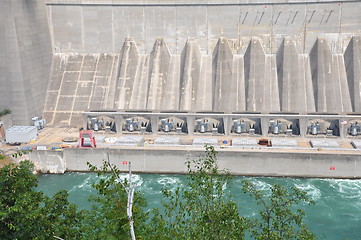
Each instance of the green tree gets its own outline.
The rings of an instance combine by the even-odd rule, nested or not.
[[[0,239],[53,239],[55,236],[60,238],[75,239],[81,239],[81,234],[80,229],[83,213],[78,211],[76,206],[69,203],[67,199],[68,195],[65,191],[58,192],[51,198],[46,196],[41,192],[37,192],[33,189],[37,186],[37,177],[32,173],[34,169],[32,163],[28,161],[23,161],[18,165],[10,164],[0,169]]]
[[[1,111],[0,112],[0,119],[3,115],[4,116],[11,113],[11,110],[9,109],[5,109]]]
[[[251,219],[246,219],[239,213],[237,204],[232,200],[232,196],[229,191],[232,178],[228,171],[219,169],[217,162],[217,153],[212,146],[206,146],[205,157],[187,162],[188,170],[187,183],[173,190],[166,186],[162,191],[164,195],[163,205],[162,209],[153,209],[149,218],[145,200],[140,192],[128,191],[132,184],[131,178],[121,180],[122,172],[108,161],[99,168],[90,165],[90,170],[97,171],[100,180],[92,185],[98,191],[91,199],[93,206],[91,211],[78,211],[76,206],[68,202],[68,193],[64,191],[58,192],[52,197],[48,197],[41,193],[34,190],[37,185],[37,176],[32,174],[34,167],[30,161],[23,161],[19,165],[11,164],[0,169],[0,239],[101,239],[131,239],[130,229],[133,222],[137,239],[155,239],[159,240],[178,239],[218,239],[245,239],[245,233],[249,232],[252,238],[261,240],[302,239],[316,239],[303,222],[304,212],[295,206],[302,204],[312,204],[306,193],[294,187],[290,191],[277,184],[271,187],[271,195],[267,196],[254,185],[248,181],[243,182],[243,192],[253,197],[261,207],[258,217]],[[129,197],[134,195],[134,208],[129,207]]]
[[[188,173],[187,178],[188,182],[186,186],[180,186],[174,191],[164,188],[163,193],[166,200],[163,202],[164,210],[155,209],[149,225],[148,239],[242,239],[244,235],[245,225],[245,221],[239,214],[237,206],[235,202],[231,200],[231,196],[227,188],[230,184],[231,177],[227,171],[218,169],[216,155],[217,153],[212,146],[206,146],[206,152],[205,157],[192,161],[188,161]]]
[[[93,202],[92,209],[85,218],[84,232],[87,239],[106,239],[110,240],[121,239],[131,239],[130,228],[130,221],[134,221],[135,231],[137,234],[138,240],[142,236],[145,223],[147,218],[147,214],[144,210],[146,202],[141,193],[137,191],[133,192],[134,196],[134,204],[132,208],[132,219],[129,219],[127,212],[128,195],[126,187],[127,187],[129,183],[127,179],[122,180],[121,177],[123,175],[119,169],[108,161],[104,161],[102,166],[99,168],[88,163],[88,165],[91,171],[96,171],[100,180],[92,185],[97,190],[97,194],[92,196],[89,200]]]
[[[294,187],[289,191],[284,187],[278,184],[274,184],[271,188],[271,194],[268,198],[264,192],[257,189],[255,185],[248,181],[243,181],[243,191],[253,197],[261,207],[258,218],[252,219],[252,226],[250,231],[253,238],[260,240],[309,239],[316,239],[315,235],[311,233],[303,222],[303,218],[305,214],[302,209],[295,209],[296,206],[300,204],[314,204],[314,202],[309,199],[306,192]]]

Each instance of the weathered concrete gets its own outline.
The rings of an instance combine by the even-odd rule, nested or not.
[[[352,106],[353,112],[361,112],[361,36],[354,36],[349,43],[346,50],[344,54],[344,58],[347,75],[348,83]]]
[[[217,149],[219,153],[218,158],[219,167],[228,169],[232,174],[241,175],[264,176],[315,177],[334,178],[361,178],[361,155],[338,152],[328,153],[316,152],[274,152],[255,150],[249,151],[245,150]],[[59,172],[65,169],[68,171],[88,171],[87,162],[99,166],[107,159],[108,153],[110,161],[124,171],[127,171],[127,165],[122,165],[122,161],[131,161],[133,171],[147,173],[186,173],[186,161],[198,158],[204,154],[203,149],[189,149],[185,150],[163,149],[152,149],[137,148],[133,149],[66,149],[62,152],[46,151],[34,151],[28,156],[42,172]],[[335,170],[331,170],[331,167],[335,167]]]
[[[5,130],[12,127],[13,125],[12,114],[8,114],[4,116],[3,115],[0,119],[0,122],[3,126],[4,130]]]
[[[232,78],[233,62],[233,55],[228,43],[227,39],[220,38],[213,52],[213,60],[212,71],[213,69],[212,84],[213,110],[218,112],[222,111],[227,112],[237,111],[238,109],[234,108],[237,102],[238,91],[237,86],[237,79]]]
[[[276,54],[266,54],[259,37],[253,37],[249,42],[244,54],[236,54],[231,47],[232,40],[220,37],[212,55],[202,55],[195,39],[188,39],[181,54],[171,54],[163,38],[155,39],[154,48],[150,54],[140,54],[137,45],[132,38],[126,38],[119,55],[99,54],[56,54],[53,61],[53,68],[44,114],[49,124],[81,125],[80,112],[92,110],[175,111],[200,112],[204,111],[229,113],[236,112],[253,112],[270,113],[275,112],[316,113],[358,113],[357,102],[361,98],[356,90],[359,83],[357,75],[361,56],[357,35],[349,43],[344,55],[332,53],[330,45],[325,38],[320,38],[315,42],[310,55],[298,53],[295,41],[286,36]]]
[[[311,112],[315,112],[315,108],[313,90],[312,81],[310,72],[306,70],[305,66],[309,66],[309,62],[306,61],[305,55],[298,54],[294,41],[289,37],[285,37],[281,46],[277,54],[278,83],[280,96],[280,104],[282,112],[298,112],[302,113]]]
[[[68,55],[55,55],[52,68],[52,73],[49,84],[48,91],[46,98],[44,116],[49,124],[55,123],[62,125],[71,125],[80,126],[82,123],[81,113],[88,109],[109,110],[114,109],[116,93],[115,81],[118,71],[113,70],[117,67],[118,56],[105,54],[83,55],[70,54]]]
[[[144,1],[118,0],[47,0],[48,13],[51,23],[51,30],[55,49],[60,52],[95,53],[108,53],[117,54],[125,38],[129,36],[134,37],[141,53],[148,53],[152,50],[155,37],[163,37],[167,43],[171,54],[180,54],[188,38],[197,38],[200,50],[204,54],[211,54],[220,37],[240,40],[235,45],[235,49],[241,52],[245,49],[239,37],[247,37],[260,36],[267,41],[266,53],[276,53],[283,40],[284,35],[292,36],[297,40],[299,53],[309,53],[318,36],[330,34],[329,38],[334,42],[334,51],[342,51],[341,43],[346,39],[350,39],[354,33],[360,33],[361,19],[357,16],[361,4],[356,0],[341,1],[331,0],[312,0],[308,1],[300,0],[256,0],[225,0],[221,2],[214,0],[176,0],[148,0]]]
[[[14,124],[21,124],[26,125],[32,123],[31,118],[35,116],[41,116],[43,110],[48,80],[51,66],[52,52],[48,21],[46,13],[45,4],[43,0],[31,0],[27,1],[17,0],[5,0],[1,2],[0,15],[0,109],[8,108],[12,110],[12,116]]]
[[[347,86],[347,80],[345,68],[343,65],[342,56],[340,55],[332,55],[331,50],[327,44],[327,40],[323,38],[319,38],[312,49],[310,55],[311,66],[313,86],[315,103],[317,112],[328,112],[333,113],[348,112],[352,112],[352,110],[349,92]]]
[[[134,106],[129,106],[133,96],[133,92],[136,92],[134,88],[137,88],[139,84],[136,80],[138,68],[136,67],[144,65],[143,64],[139,64],[140,58],[138,50],[133,40],[131,39],[126,39],[122,48],[119,58],[119,71],[116,83],[115,97],[116,101],[115,103],[119,109],[125,109],[134,108]]]
[[[63,173],[67,170],[66,167],[66,163],[64,160],[64,155],[62,151],[33,151],[28,154],[29,155],[29,159],[34,163],[35,167],[35,169],[42,172],[43,173]]]
[[[29,121],[31,116],[40,114],[43,104],[51,53],[51,42],[55,53],[52,62],[50,81],[45,103],[44,117],[50,124],[82,126],[81,112],[90,110],[149,111],[226,112],[252,112],[341,113],[360,112],[361,98],[359,86],[361,54],[360,49],[361,20],[358,15],[361,3],[355,0],[340,1],[330,0],[304,1],[298,0],[226,1],[203,0],[159,1],[153,0],[139,1],[117,0],[53,0],[20,2],[7,0],[4,4],[1,28],[5,34],[4,43],[0,47],[0,84],[0,107],[10,107],[14,113],[14,119]],[[48,14],[49,26],[45,14],[44,3]]]
[[[192,111],[192,109],[197,109],[197,99],[201,99],[201,89],[199,88],[200,84],[201,72],[201,64],[202,56],[199,49],[196,39],[191,39],[187,41],[181,55],[180,78],[180,111]],[[204,84],[200,86],[205,86]]]
[[[162,104],[164,97],[165,93],[165,89],[168,82],[168,76],[172,73],[169,71],[171,55],[168,48],[163,38],[156,40],[154,44],[152,52],[150,53],[149,76],[148,93],[147,106],[147,110],[162,110]]]

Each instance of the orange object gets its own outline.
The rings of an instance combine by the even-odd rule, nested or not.
[[[94,148],[96,147],[96,143],[95,138],[93,134],[93,130],[83,130],[79,132],[78,148]]]
[[[259,139],[259,140],[258,144],[261,145],[268,145],[269,144],[269,140],[267,139]]]

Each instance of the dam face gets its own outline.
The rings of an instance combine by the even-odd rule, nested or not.
[[[8,0],[1,1],[0,14],[0,111],[8,107],[12,112],[13,124],[29,124],[32,117],[41,115],[44,107],[44,103],[48,85],[52,59],[52,47],[47,16],[45,3],[41,0],[36,1]]]
[[[324,113],[361,113],[360,75],[361,55],[361,19],[359,15],[361,3],[355,0],[344,1],[322,0],[316,1],[256,0],[227,0],[222,2],[210,0],[153,1],[99,0],[46,0],[36,18],[41,26],[48,26],[50,38],[41,38],[44,42],[38,50],[52,44],[52,66],[41,65],[44,72],[33,82],[48,84],[45,103],[39,103],[38,107],[44,107],[43,115],[49,124],[82,126],[82,112],[95,110],[111,111],[191,112],[232,113],[256,112],[263,113],[297,113],[301,114]],[[29,115],[38,113],[30,107],[38,95],[36,84],[28,89],[17,90],[30,99],[13,103],[15,114],[20,121],[20,108],[26,109]],[[6,75],[1,78],[1,83],[12,87],[18,83]],[[38,61],[26,61],[20,56],[25,66],[38,66]],[[24,76],[21,82],[26,83],[30,82]],[[26,39],[34,40],[38,40],[32,35]],[[30,76],[22,68],[22,75]],[[48,18],[40,19],[46,13]],[[10,94],[4,91],[5,97]]]

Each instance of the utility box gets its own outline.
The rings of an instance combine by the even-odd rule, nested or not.
[[[36,139],[37,137],[37,127],[35,126],[14,126],[6,130],[6,143],[27,143],[31,141],[32,139]]]

